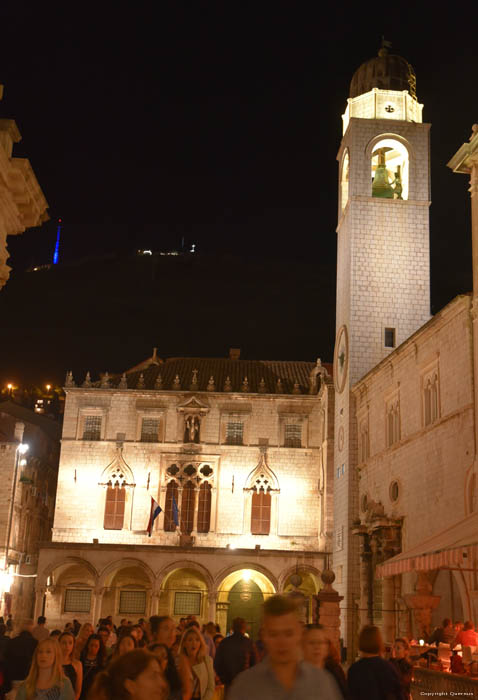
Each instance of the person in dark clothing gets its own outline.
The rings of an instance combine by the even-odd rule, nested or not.
[[[442,626],[435,629],[433,633],[428,640],[428,644],[437,644],[437,647],[441,643],[452,644],[455,638],[456,634],[453,623],[450,618],[445,618],[442,623]]]
[[[399,676],[392,664],[381,657],[384,650],[384,646],[379,627],[368,625],[362,628],[359,637],[359,649],[361,653],[360,660],[352,664],[348,673],[348,679],[349,697],[353,700],[404,700],[405,696]]]
[[[235,618],[232,624],[233,630],[233,634],[223,640],[217,649],[214,661],[214,668],[221,681],[224,685],[226,694],[235,677],[241,672],[255,665],[257,661],[255,648],[253,643],[249,638],[245,636],[246,628],[246,621],[242,618]]]
[[[106,650],[101,637],[97,634],[92,634],[88,639],[80,657],[83,669],[83,680],[80,700],[86,699],[90,689],[97,674],[104,669],[106,662]]]
[[[6,654],[7,647],[10,641],[9,637],[6,636],[6,626],[2,621],[0,624],[0,697],[3,697],[3,695],[5,684]]]
[[[6,688],[10,690],[13,681],[23,681],[29,673],[32,660],[35,649],[38,643],[31,633],[34,625],[33,620],[25,620],[21,628],[20,634],[16,637],[12,638],[6,648],[5,656],[6,676]]]

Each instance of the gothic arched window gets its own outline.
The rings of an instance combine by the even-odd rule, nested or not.
[[[175,532],[176,526],[174,519],[174,512],[173,503],[175,502],[178,507],[178,486],[175,481],[171,481],[167,484],[164,519],[164,531]]]
[[[105,530],[119,530],[130,527],[127,521],[125,524],[125,517],[127,513],[126,505],[129,498],[129,493],[134,486],[132,474],[128,466],[120,461],[112,467],[107,468],[105,481],[101,484],[106,487],[104,515],[104,522],[103,526]]]
[[[182,492],[181,509],[181,533],[190,535],[194,527],[195,488],[194,484],[190,481],[185,484]]]
[[[210,529],[211,501],[211,485],[205,481],[199,488],[198,505],[198,510],[197,531],[201,533],[208,533]]]
[[[104,518],[104,529],[115,530],[120,530],[123,528],[124,520],[126,497],[126,490],[124,486],[114,485],[116,486],[108,485],[106,493],[106,498]]]
[[[269,491],[265,491],[262,486],[258,491],[254,491],[252,494],[251,519],[251,534],[258,535],[267,535],[270,533],[271,513],[271,495]]]

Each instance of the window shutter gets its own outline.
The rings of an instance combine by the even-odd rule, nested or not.
[[[204,483],[200,485],[198,501],[198,518],[197,531],[203,533],[208,533],[210,529],[211,499],[211,485],[208,483]]]
[[[126,497],[126,492],[125,488],[116,486],[114,487],[108,486],[106,494],[105,512],[104,519],[104,529],[119,530],[123,529]]]
[[[262,487],[259,492],[254,491],[252,495],[251,520],[251,534],[260,535],[268,535],[270,531],[271,505],[271,493],[265,493]]]
[[[191,482],[187,482],[183,488],[181,508],[181,530],[183,534],[191,534],[194,524],[195,491],[194,486]]]

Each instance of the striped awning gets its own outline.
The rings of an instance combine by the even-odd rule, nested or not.
[[[382,564],[376,567],[375,575],[379,578],[395,575],[412,571],[424,571],[442,568],[461,568],[465,570],[477,569],[478,555],[478,512],[475,512],[446,529],[388,560]]]

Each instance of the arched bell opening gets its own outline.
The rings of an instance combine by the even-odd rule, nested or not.
[[[374,144],[371,160],[372,196],[385,199],[407,200],[409,196],[409,153],[404,143],[392,138],[384,138]]]

